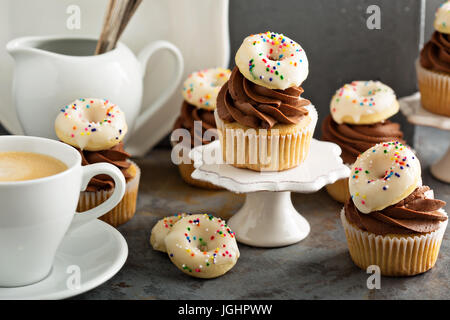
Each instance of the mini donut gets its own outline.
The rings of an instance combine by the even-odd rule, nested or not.
[[[168,254],[171,260],[180,270],[189,275],[200,278],[214,278],[223,275],[235,265],[240,255],[234,234],[222,219],[206,214],[197,214],[184,217],[176,223],[166,237],[165,242]]]
[[[345,123],[350,124],[373,124],[385,120],[395,114],[399,111],[399,105],[394,92],[390,87],[378,81],[354,81],[349,84],[345,84],[344,86],[337,90],[330,103],[330,109],[331,115],[335,122],[339,124]]]
[[[185,100],[189,103],[196,106],[201,109],[212,110],[216,109],[216,104],[217,96],[221,88],[229,79],[231,73],[230,69],[217,68],[206,69],[190,74],[183,84],[183,89],[182,93]]]
[[[436,31],[446,34],[450,34],[450,1],[447,1],[447,2],[440,5],[436,12],[434,24],[434,27]]]
[[[172,227],[180,220],[188,214],[184,213],[181,213],[179,214],[175,214],[174,216],[166,217],[158,221],[153,228],[151,232],[150,242],[154,250],[163,252],[167,252],[165,243],[165,239],[167,235],[172,229]]]
[[[61,109],[55,121],[55,130],[56,134],[61,141],[78,148],[82,150],[93,151],[107,150],[120,143],[127,132],[127,126],[125,116],[118,106],[105,99],[86,98],[84,99],[79,99]]]
[[[268,32],[248,36],[244,40],[237,52],[235,58],[236,65],[244,77],[256,84],[272,89],[279,89],[283,90],[292,87],[299,87],[308,76],[308,61],[305,52],[300,45],[284,35],[268,31]]]
[[[397,141],[377,144],[360,155],[352,166],[349,181],[349,189],[352,201],[361,213],[368,213],[381,210],[389,206],[397,203],[412,193],[417,187],[421,185],[421,167],[417,158],[409,148]]]

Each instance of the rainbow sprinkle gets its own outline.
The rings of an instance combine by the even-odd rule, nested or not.
[[[197,218],[188,220],[189,225],[186,229],[184,234],[185,244],[177,244],[177,248],[183,248],[186,253],[191,257],[195,257],[200,255],[205,257],[204,264],[207,267],[216,264],[219,256],[226,258],[232,258],[233,254],[226,248],[226,244],[222,244],[222,248],[216,247],[212,252],[204,250],[208,247],[208,241],[202,237],[198,237],[196,232],[203,224],[199,218]],[[235,235],[224,221],[224,220],[215,217],[210,214],[203,214],[202,218],[212,221],[216,221],[219,225],[218,229],[214,230],[211,230],[211,234],[208,239],[212,241],[216,239],[216,237],[224,237],[228,236],[234,239]],[[190,266],[187,264],[182,264],[181,268],[191,273],[194,272],[202,272],[203,265],[199,265],[195,267]],[[174,223],[173,219],[168,219],[165,223],[167,222],[167,227],[171,227]],[[177,221],[182,217],[175,216]],[[173,257],[173,253],[169,253],[169,257]]]
[[[265,70],[266,74],[254,74],[255,65],[255,61],[253,58],[249,60],[248,65],[250,74],[255,78],[261,80],[268,76],[269,81],[273,81],[273,77],[279,77],[282,81],[286,77],[279,71],[280,63],[279,61],[287,57],[292,48],[296,48],[294,52],[302,52],[303,50],[297,43],[287,38],[282,34],[267,31],[269,32],[257,34],[260,39],[252,41],[254,46],[261,43],[269,44],[269,52],[258,52],[259,59],[265,66]],[[293,67],[299,66],[303,62],[302,58],[297,61],[290,61],[289,65]],[[293,57],[295,53],[292,53],[288,56]]]
[[[96,107],[94,99],[88,101],[84,98],[80,98],[73,103],[62,108],[60,111],[64,116],[65,118],[69,119],[73,117],[78,117],[84,125],[81,129],[76,126],[71,127],[73,132],[69,136],[74,139],[77,135],[80,136],[88,136],[94,133],[98,132],[103,124],[111,124],[116,115],[120,113],[120,109],[115,104],[111,104],[108,99],[102,99],[102,103],[105,107],[109,106],[105,112],[105,117],[101,120],[97,122],[92,121],[88,123],[88,120],[83,119],[83,105],[85,102],[84,109],[87,110]],[[119,136],[114,137],[119,140],[119,137],[122,133],[122,129],[118,129]]]
[[[401,155],[399,151],[402,151],[406,146],[397,141],[382,144],[383,149],[380,151],[385,154],[389,153],[389,151],[393,146],[394,152],[393,156],[389,159],[393,162],[392,163],[388,170],[385,170],[384,175],[378,179],[384,181],[385,183],[381,189],[383,191],[387,191],[389,188],[388,182],[394,178],[400,178],[402,174],[401,171],[406,167],[410,167],[407,161],[407,157]],[[360,167],[355,167],[352,174],[351,178],[356,180],[360,178],[360,174],[370,174],[369,170],[365,170]],[[357,191],[354,195],[351,195],[352,200],[353,198],[360,197],[365,200],[366,195],[360,195]],[[377,180],[374,179],[368,179],[366,183],[371,183]],[[372,148],[372,153],[374,153],[378,150]],[[366,204],[364,200],[360,200],[362,204]],[[413,161],[416,157],[411,157]],[[362,156],[360,154],[358,157]]]

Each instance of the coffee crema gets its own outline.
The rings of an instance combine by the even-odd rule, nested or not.
[[[51,156],[30,152],[23,152],[10,151],[6,152],[0,152],[0,182],[7,182],[32,180],[54,175],[67,170],[67,165],[61,161]]]

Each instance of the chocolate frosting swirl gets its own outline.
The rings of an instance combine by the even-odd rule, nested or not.
[[[181,112],[174,125],[173,130],[181,128],[186,129],[190,131],[191,139],[191,145],[193,148],[194,143],[201,144],[207,144],[212,142],[204,139],[204,135],[205,131],[211,129],[215,129],[216,127],[214,116],[214,111],[199,108],[184,101],[182,105]],[[201,130],[195,130],[194,121],[201,121]]]
[[[300,87],[293,87],[283,90],[273,90],[256,84],[248,80],[242,75],[237,67],[235,67],[227,83],[223,85],[218,95],[217,102],[217,111],[220,118],[227,122],[237,122],[248,127],[268,129],[274,127],[277,123],[284,124],[297,124],[304,116],[308,115],[308,110],[304,107],[310,104],[309,100],[300,97],[304,90]]]
[[[431,189],[427,186],[420,186],[413,191],[410,195],[396,204],[388,207],[380,211],[375,211],[368,214],[361,213],[355,206],[351,198],[345,205],[345,214],[348,221],[361,229],[378,235],[395,234],[418,234],[436,231],[440,226],[440,222],[447,220],[446,214],[437,210],[445,206],[446,202],[436,199],[425,198],[425,192]]]
[[[344,163],[351,164],[355,162],[358,155],[377,144],[382,142],[386,142],[396,140],[404,144],[403,138],[403,134],[398,123],[395,123],[388,120],[374,124],[368,125],[337,124],[330,115],[322,122],[322,140],[332,142],[338,144],[342,150],[341,156],[344,162]]]
[[[430,40],[425,45],[420,54],[420,63],[424,68],[439,72],[450,73],[450,34],[446,34],[435,31],[432,36]]]
[[[123,142],[121,142],[113,147],[107,150],[101,151],[89,151],[76,149],[80,152],[82,159],[82,166],[102,162],[106,162],[114,165],[121,170],[127,182],[132,176],[127,170],[132,164],[127,160],[132,156],[123,150]],[[103,175],[98,175],[92,178],[87,186],[86,191],[94,192],[101,190],[111,190],[114,186],[114,180],[110,176],[101,174]]]

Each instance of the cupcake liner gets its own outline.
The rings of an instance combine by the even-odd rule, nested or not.
[[[222,190],[224,189],[220,187],[208,182],[200,180],[194,179],[191,177],[192,173],[195,169],[194,165],[192,163],[188,164],[186,164],[182,163],[178,165],[178,170],[179,168],[180,175],[185,182],[193,186],[198,187],[205,189],[216,190]]]
[[[335,200],[341,203],[345,203],[350,197],[349,187],[348,183],[349,179],[348,178],[344,178],[344,179],[337,180],[337,181],[331,184],[326,185],[325,187],[329,195]],[[351,168],[351,164],[345,163],[344,164],[349,168]]]
[[[343,178],[345,179],[338,180],[332,184],[326,185],[326,189],[329,195],[335,200],[341,203],[345,203],[350,197],[349,187],[348,182],[348,178]]]
[[[226,128],[225,124],[218,116],[217,112],[215,112],[216,123],[222,148],[222,153],[224,162],[239,168],[247,168],[256,171],[280,171],[289,169],[297,166],[303,162],[308,155],[311,141],[317,120],[317,113],[313,106],[308,108],[311,119],[310,123],[305,127],[292,134],[280,134],[273,130],[267,130],[266,134],[257,133],[257,130],[249,129],[247,130]]]
[[[208,182],[200,180],[194,179],[191,177],[192,173],[195,169],[192,159],[189,158],[190,163],[186,163],[182,162],[177,165],[178,167],[181,178],[188,184],[197,187],[205,189],[216,190],[222,190],[224,189],[220,187]],[[183,149],[183,153],[188,154],[192,150],[189,145],[189,147],[183,146],[182,149]],[[172,149],[178,143],[172,142],[171,141]]]
[[[433,113],[448,116],[450,116],[450,75],[436,72],[423,68],[418,60],[416,62],[416,69],[419,89],[421,94],[421,101],[424,108]]]
[[[116,227],[130,220],[135,215],[139,183],[141,172],[138,166],[134,162],[130,161],[136,169],[136,173],[134,177],[126,183],[126,188],[125,193],[122,199],[115,208],[103,215],[99,219],[115,227]],[[87,191],[81,191],[77,209],[78,212],[82,212],[98,206],[109,198],[113,194],[114,189],[110,190],[100,190],[95,192]]]
[[[349,223],[342,208],[341,213],[341,219],[345,232],[348,244],[350,255],[354,263],[363,270],[367,270],[367,266],[376,265],[380,267],[381,274],[387,276],[410,276],[422,273],[427,271],[435,265],[438,255],[441,243],[447,226],[448,220],[442,223],[440,228],[436,231],[420,235],[409,236],[407,235],[376,235],[369,232],[363,231]]]

